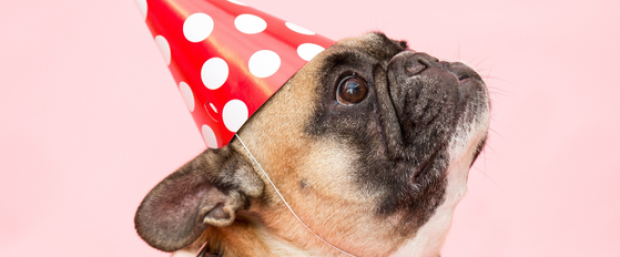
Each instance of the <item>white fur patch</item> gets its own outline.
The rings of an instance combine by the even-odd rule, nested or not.
[[[195,252],[195,253],[184,250],[181,250],[174,252],[172,256],[170,257],[195,257],[198,253],[199,252]]]

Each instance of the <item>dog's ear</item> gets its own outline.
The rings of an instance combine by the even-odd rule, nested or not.
[[[207,150],[163,180],[149,192],[138,209],[135,218],[135,224],[138,234],[149,244],[158,249],[166,251],[175,251],[191,244],[199,237],[208,226],[229,226],[235,219],[237,211],[249,205],[249,198],[259,197],[263,191],[264,184],[254,172],[252,167],[245,157],[229,146],[223,148]]]

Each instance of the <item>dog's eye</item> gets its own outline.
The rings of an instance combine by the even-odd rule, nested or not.
[[[359,78],[351,76],[346,78],[341,81],[338,87],[337,92],[337,101],[344,105],[352,105],[361,102],[365,97],[368,91],[367,83],[363,80]]]

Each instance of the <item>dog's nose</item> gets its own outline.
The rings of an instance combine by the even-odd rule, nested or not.
[[[408,57],[407,61],[405,61],[404,65],[408,76],[413,76],[421,72],[430,67],[433,67],[438,65],[439,60],[425,53],[421,52],[417,52],[412,55]]]

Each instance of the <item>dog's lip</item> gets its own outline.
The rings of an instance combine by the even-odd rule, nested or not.
[[[428,172],[433,166],[437,157],[439,150],[441,147],[441,145],[436,147],[426,160],[421,164],[415,172],[414,175],[414,179],[415,181],[419,181],[421,177],[428,173]]]
[[[479,76],[474,69],[463,63],[459,62],[454,62],[440,61],[434,67],[438,68],[447,74],[454,76],[454,80],[457,84],[458,96],[456,100],[458,105],[463,105],[462,92],[467,90],[469,87],[479,83],[483,83]],[[440,143],[433,149],[430,152],[427,156],[413,171],[412,177],[415,184],[428,175],[434,167],[440,155],[441,149],[445,148],[445,144]],[[397,111],[395,114],[397,118],[396,120],[401,132],[403,131],[402,124],[402,120]],[[393,100],[393,95],[388,93],[387,96],[393,108],[396,108],[394,98]],[[419,73],[417,76],[424,76],[426,72],[430,72],[430,68]],[[463,113],[460,112],[456,112],[457,118]]]

